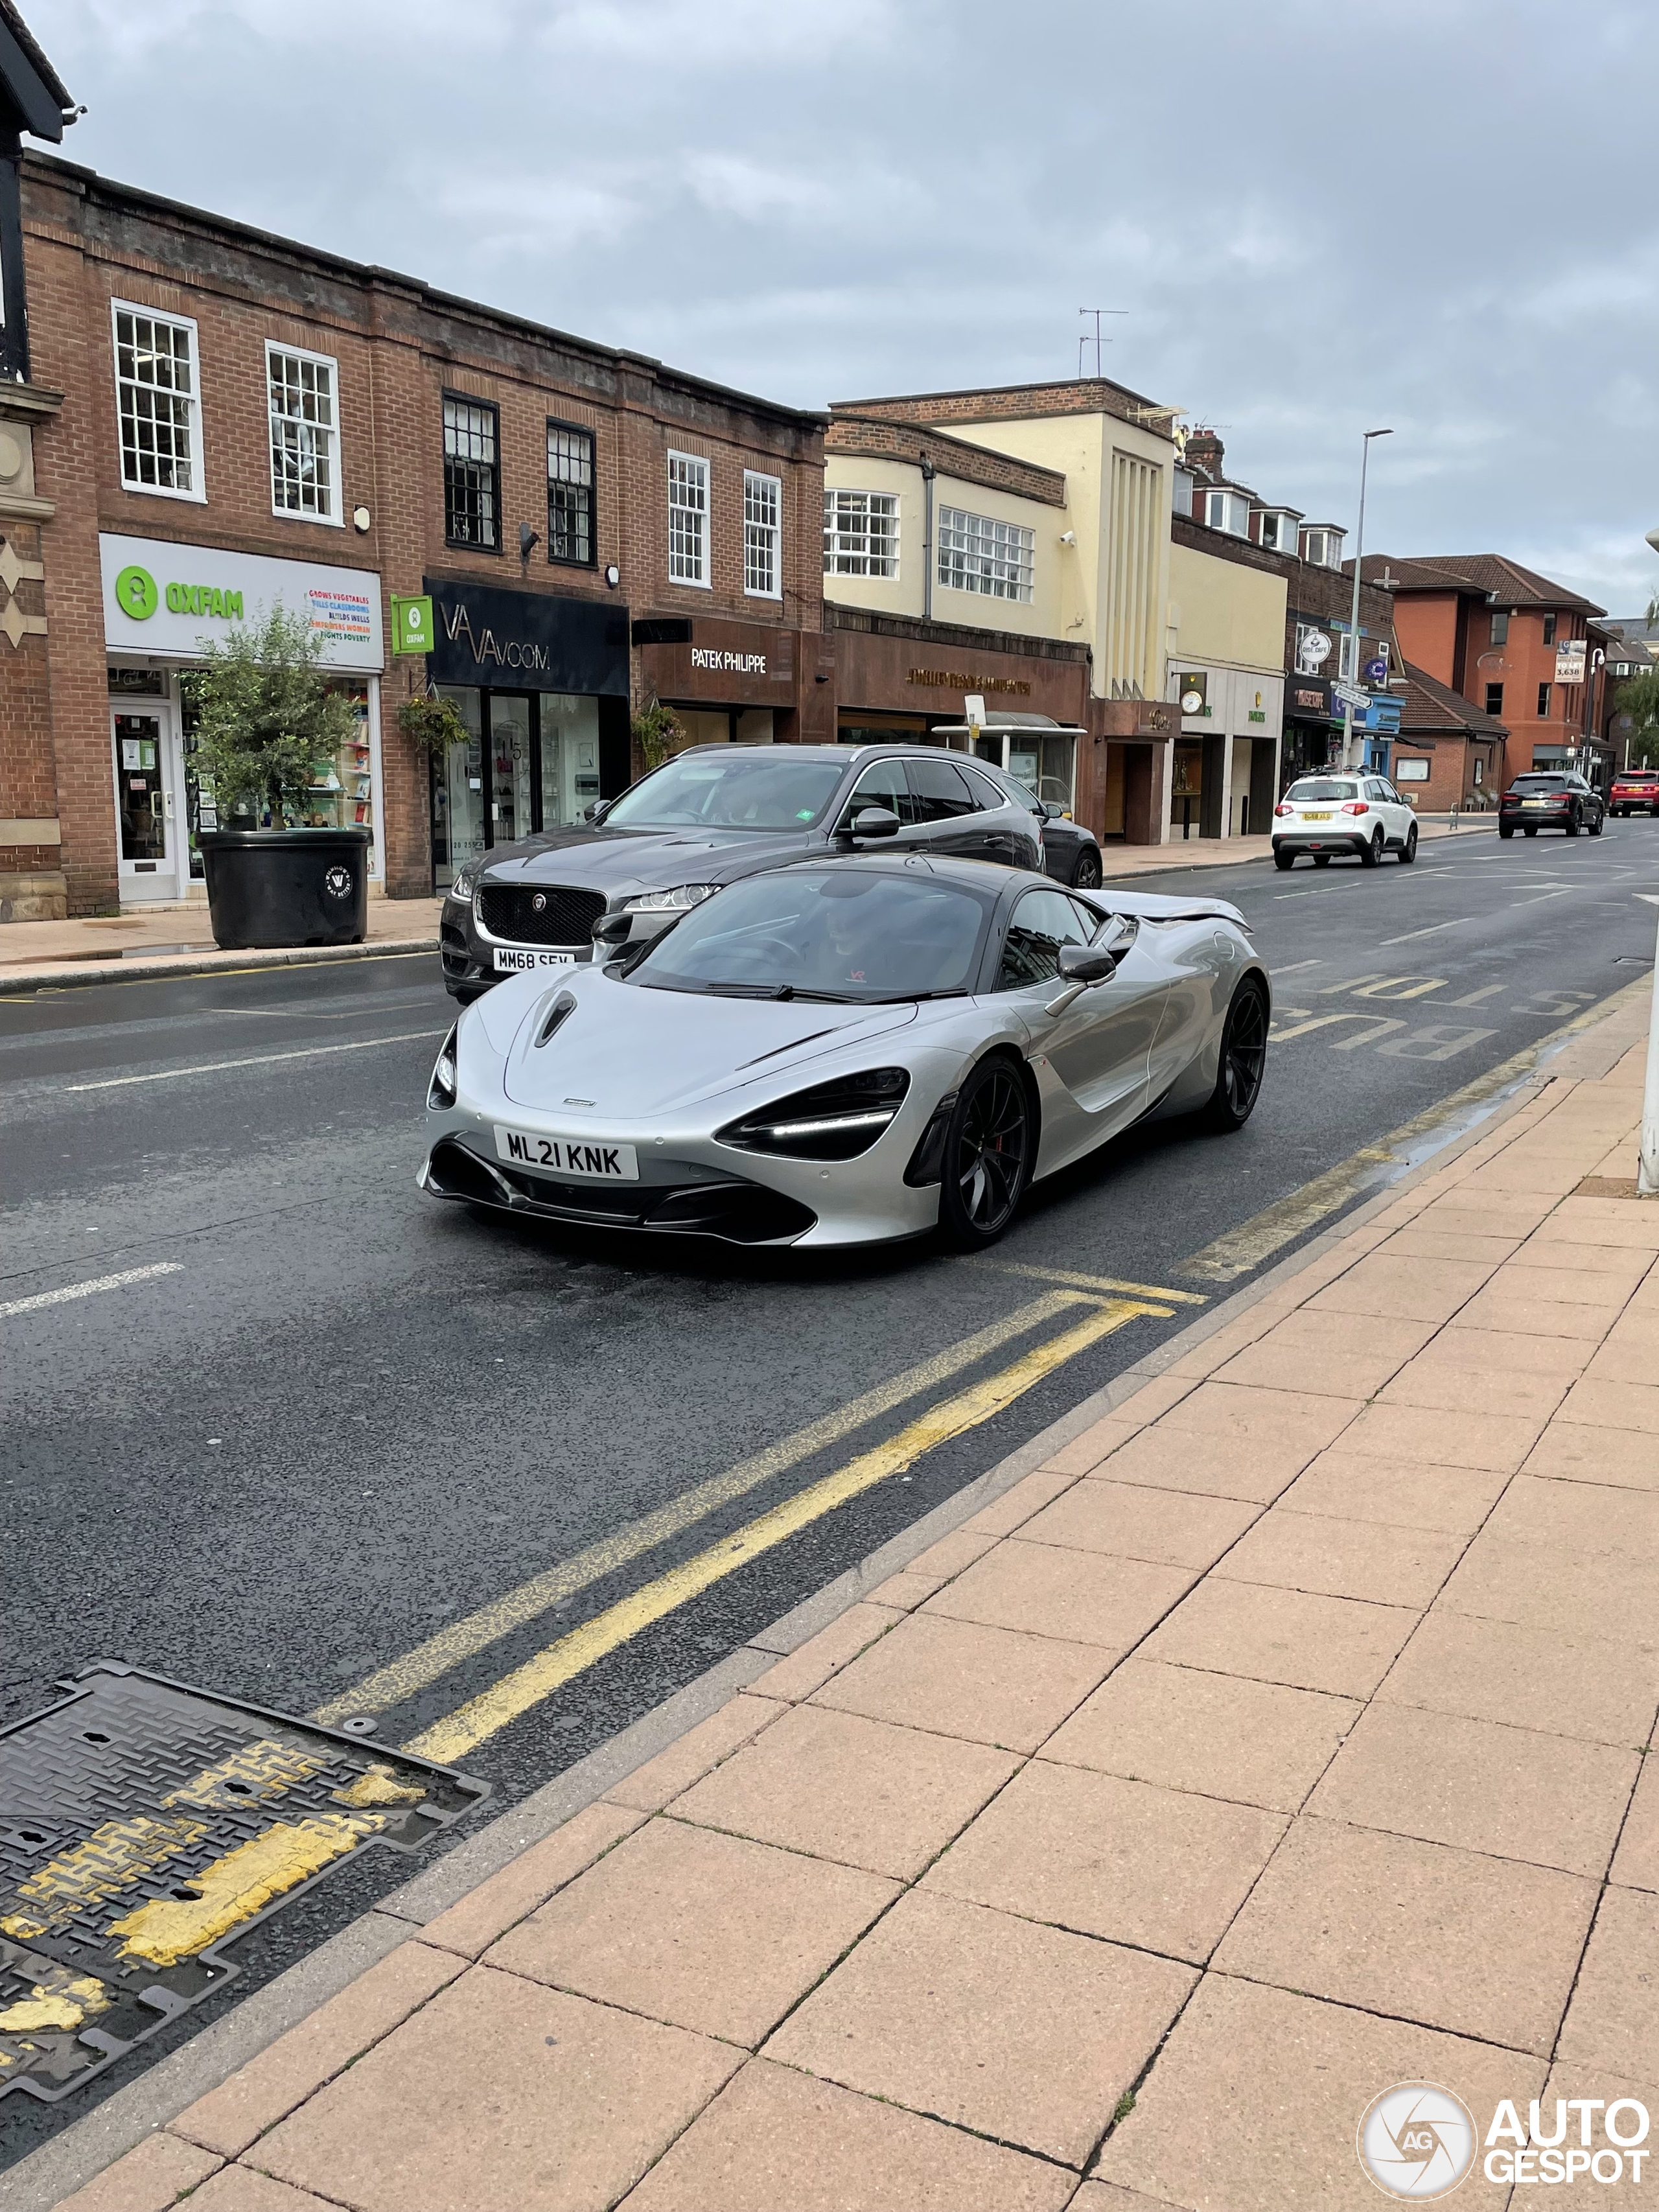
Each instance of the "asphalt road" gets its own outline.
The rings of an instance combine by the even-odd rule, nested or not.
[[[1126,1280],[1216,1299],[1336,1217],[1301,1220],[1292,1194],[1356,1152],[1508,1062],[1650,967],[1659,890],[1659,823],[1621,822],[1596,839],[1429,843],[1415,866],[1243,867],[1136,878],[1134,888],[1214,892],[1239,902],[1274,975],[1277,1040],[1255,1119],[1229,1139],[1154,1127],[1042,1189],[989,1264],[923,1248],[842,1261],[633,1243],[479,1220],[417,1194],[425,1077],[452,1012],[428,955],[0,997],[1,1724],[50,1703],[58,1679],[104,1656],[289,1711],[376,1710],[382,1740],[406,1743],[630,1599],[646,1625],[599,1639],[599,1655],[458,1759],[509,1802],[554,1775],[1019,1444],[1203,1309],[1174,1300],[1063,1352],[1102,1304],[1060,1304],[1067,1273]],[[757,1516],[882,1446],[903,1467],[653,1621],[638,1594]],[[249,1939],[244,1989],[255,1984],[407,1871],[371,1857],[315,1890]],[[0,2163],[128,2077],[135,2058],[68,2106],[0,2106]],[[906,1458],[908,1424],[948,1401],[959,1432]],[[450,1649],[367,1695],[358,1686],[445,1632]],[[987,1384],[1018,1369],[1001,1410],[974,1420]],[[110,1275],[129,1279],[91,1295],[27,1304]],[[538,1577],[545,1586],[503,1613],[500,1601]]]

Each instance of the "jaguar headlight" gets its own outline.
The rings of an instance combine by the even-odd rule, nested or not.
[[[745,1150],[805,1159],[847,1161],[870,1150],[897,1114],[909,1087],[908,1072],[889,1066],[839,1078],[787,1097],[717,1130],[716,1141]]]
[[[448,890],[448,896],[462,902],[470,902],[473,895],[474,884],[472,873],[465,868],[456,874]]]
[[[623,910],[629,913],[682,912],[699,904],[715,893],[721,886],[708,884],[689,884],[659,891],[651,892],[625,902]]]
[[[427,1102],[428,1110],[442,1111],[455,1106],[458,1089],[457,1052],[458,1023],[446,1038],[434,1064],[429,1084]]]

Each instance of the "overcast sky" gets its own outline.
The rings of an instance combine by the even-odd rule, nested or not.
[[[777,398],[811,406],[864,395],[1076,374],[1080,306],[1112,307],[1105,373],[1223,431],[1231,471],[1265,496],[1352,524],[1362,429],[1390,424],[1372,471],[1366,546],[1401,555],[1500,550],[1583,590],[1618,615],[1644,608],[1659,573],[1643,532],[1657,523],[1659,6],[1619,0],[21,0],[27,17],[87,114],[66,137],[64,155],[115,177]]]

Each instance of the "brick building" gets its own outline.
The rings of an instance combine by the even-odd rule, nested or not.
[[[1426,671],[1407,663],[1399,733],[1394,743],[1389,773],[1401,796],[1421,811],[1480,811],[1496,805],[1507,777],[1508,726]]]
[[[676,707],[691,735],[798,739],[834,735],[832,669],[823,633],[820,546],[823,417],[743,396],[638,355],[601,346],[30,154],[21,160],[21,216],[33,368],[4,407],[33,410],[30,493],[40,510],[33,575],[7,519],[0,579],[45,633],[13,641],[0,614],[1,817],[0,873],[59,872],[70,913],[199,895],[199,810],[180,676],[210,639],[276,603],[307,617],[331,678],[357,702],[356,737],[315,786],[307,819],[372,829],[374,875],[392,896],[422,895],[483,848],[565,820],[631,779],[630,710],[657,696]],[[401,702],[429,684],[455,702],[470,738],[434,765],[398,727]],[[391,596],[431,597],[434,652],[395,657],[388,647]],[[27,817],[52,837],[15,836]]]
[[[1500,555],[1403,559],[1366,555],[1364,576],[1384,585],[1394,592],[1396,630],[1405,660],[1477,707],[1507,731],[1505,775],[1571,764],[1605,784],[1613,751],[1596,724],[1601,687],[1595,657],[1610,641],[1594,623],[1606,611],[1583,597]]]

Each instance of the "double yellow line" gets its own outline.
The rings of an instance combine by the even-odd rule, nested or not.
[[[444,1763],[460,1762],[483,1742],[642,1631],[838,1507],[909,1467],[935,1447],[988,1421],[1070,1360],[1138,1318],[1173,1319],[1176,1306],[1204,1303],[1197,1295],[1057,1271],[1061,1285],[711,1480],[451,1626],[318,1709],[311,1717],[331,1724],[353,1714],[387,1710],[579,1591],[897,1405],[959,1372],[1010,1340],[1062,1314],[1086,1308],[1084,1316],[981,1382],[933,1405],[890,1437],[655,1578],[544,1648],[410,1741],[404,1748]],[[1053,1280],[1048,1270],[1012,1271]]]

